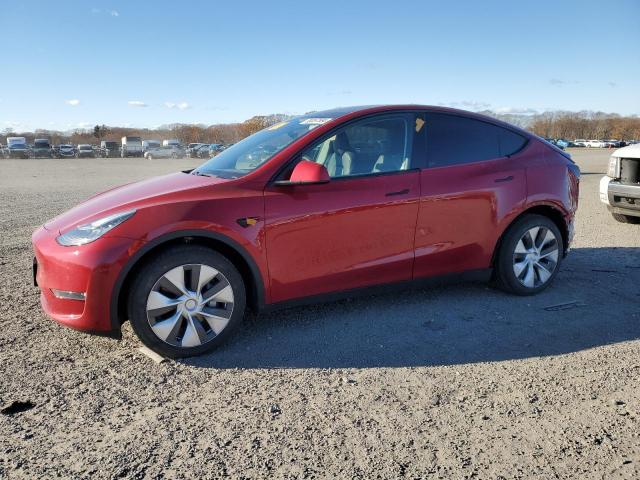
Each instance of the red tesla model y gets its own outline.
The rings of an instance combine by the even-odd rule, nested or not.
[[[130,184],[101,193],[46,223],[33,234],[34,273],[44,311],[58,323],[80,330],[119,338],[122,323],[128,319],[141,341],[156,352],[173,357],[196,355],[215,349],[238,326],[249,308],[259,311],[278,305],[324,298],[382,284],[394,284],[452,273],[487,272],[496,286],[519,296],[537,293],[551,284],[570,245],[578,197],[579,170],[566,153],[528,132],[482,115],[445,108],[405,105],[337,109],[304,115],[273,125],[239,142],[197,168]]]

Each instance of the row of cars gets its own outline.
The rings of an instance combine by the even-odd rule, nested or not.
[[[590,139],[592,140],[582,139],[576,139],[572,141],[560,138],[555,139],[553,138],[545,138],[545,140],[562,149],[570,147],[600,148],[619,148],[638,143],[640,142],[636,140],[616,140],[614,139],[604,140]]]
[[[188,158],[210,158],[216,155],[227,148],[231,146],[231,144],[227,145],[219,144],[194,143],[190,143],[187,147],[185,153]]]
[[[157,158],[182,158],[186,156],[190,158],[210,158],[225,149],[227,145],[217,144],[191,143],[184,147],[179,140],[143,140],[139,137],[126,136],[121,138],[121,142],[111,141],[101,141],[100,145],[83,144],[73,145],[69,144],[53,145],[45,138],[35,139],[33,144],[29,145],[24,137],[8,137],[6,147],[0,144],[0,158],[85,158],[142,157],[150,159]]]

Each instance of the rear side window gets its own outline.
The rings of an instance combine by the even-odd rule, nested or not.
[[[520,135],[492,124],[470,118],[454,115],[438,113],[429,113],[427,117],[427,153],[430,167],[438,167],[476,162],[498,158],[515,153],[525,145],[526,139]]]
[[[527,139],[521,135],[512,131],[503,128],[499,128],[500,131],[499,136],[500,152],[502,156],[507,156],[512,155],[516,153],[523,148],[526,143],[527,143]]]

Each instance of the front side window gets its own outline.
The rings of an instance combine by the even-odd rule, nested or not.
[[[301,159],[315,162],[324,165],[328,170],[330,177],[335,178],[408,170],[410,166],[410,144],[409,115],[397,115],[380,118],[375,118],[361,121],[343,128],[309,148],[303,153]]]
[[[246,175],[265,163],[276,154],[313,129],[331,120],[331,118],[296,117],[288,121],[282,122],[266,128],[250,136],[226,149],[195,170],[195,173],[210,175],[226,178],[236,178]],[[208,144],[201,147],[208,149]]]

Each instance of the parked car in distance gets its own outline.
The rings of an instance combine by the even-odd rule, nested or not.
[[[114,141],[106,141],[102,140],[100,146],[99,155],[104,158],[111,158],[120,157],[120,152],[121,146],[118,142]]]
[[[620,148],[626,145],[625,142],[618,140],[614,139],[604,140],[607,148]]]
[[[218,154],[224,150],[224,146],[221,144],[210,144],[208,147],[208,156],[209,158],[214,156]]]
[[[199,148],[203,145],[205,144],[201,143],[189,143],[187,146],[185,153],[188,158],[198,158],[196,153]]]
[[[566,148],[574,146],[573,143],[565,139],[556,139],[555,141],[555,145],[563,149]]]
[[[143,154],[149,150],[150,149],[160,147],[161,143],[159,140],[143,140],[142,142]]]
[[[600,201],[606,204],[614,219],[622,223],[640,224],[640,144],[635,144],[618,149],[611,155],[606,176],[600,180]]]
[[[180,158],[184,156],[184,152],[180,148],[173,146],[157,146],[157,147],[149,149],[144,155],[145,158],[152,160],[155,158]]]
[[[44,138],[34,139],[34,143],[31,149],[31,154],[32,158],[52,158],[53,154],[52,148],[50,143],[48,139]]]
[[[141,137],[131,136],[124,136],[121,140],[121,158],[130,157],[142,157],[144,152],[143,151],[143,146]]]
[[[59,158],[71,158],[76,156],[76,150],[74,146],[69,144],[60,144],[56,149],[56,157]]]
[[[44,311],[57,322],[79,330],[119,337],[122,323],[128,319],[142,343],[162,355],[177,357],[197,355],[213,350],[239,326],[248,308],[259,312],[280,306],[354,294],[354,288],[370,293],[375,285],[396,284],[447,274],[482,275],[507,292],[527,296],[544,290],[553,281],[572,241],[580,171],[567,153],[521,129],[483,115],[441,107],[402,105],[342,108],[295,117],[250,136],[196,168],[122,186],[93,197],[49,221],[33,234],[34,272]]]
[[[586,147],[591,148],[603,148],[607,146],[606,142],[605,142],[601,140],[597,140],[593,139],[595,140],[588,140],[586,143]]]
[[[544,138],[544,140],[561,149],[564,150],[564,147],[558,144],[557,140],[552,138]]]
[[[575,139],[573,143],[575,147],[586,147],[587,141],[588,140],[582,139]]]
[[[95,152],[92,145],[90,144],[79,144],[77,147],[76,154],[76,158],[95,158]]]
[[[26,137],[7,137],[6,155],[8,158],[25,159],[30,158],[31,155],[30,150],[26,142]]]
[[[180,147],[182,146],[181,142],[177,139],[166,139],[162,141],[162,146],[167,146]]]

